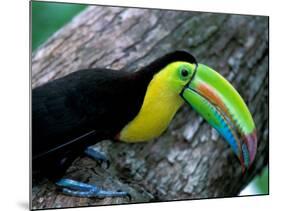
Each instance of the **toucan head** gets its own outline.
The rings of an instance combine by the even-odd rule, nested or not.
[[[202,116],[212,127],[216,129],[221,136],[228,142],[232,149],[239,159],[243,167],[249,168],[253,162],[255,157],[257,146],[257,139],[255,125],[252,117],[245,103],[242,98],[232,85],[222,76],[217,72],[211,68],[205,65],[197,63],[194,57],[186,52],[182,53],[188,57],[187,61],[182,59],[170,63],[162,69],[161,74],[165,74],[165,79],[173,92],[177,94],[181,98]]]

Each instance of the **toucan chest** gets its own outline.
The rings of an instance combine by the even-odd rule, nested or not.
[[[173,117],[179,108],[183,104],[183,100],[177,95],[173,92],[163,83],[159,83],[159,80],[152,80],[149,85],[146,92],[143,103],[140,110],[135,118],[128,123],[121,131],[119,135],[119,140],[127,142],[136,142],[147,141],[157,137],[161,135],[165,131]]]

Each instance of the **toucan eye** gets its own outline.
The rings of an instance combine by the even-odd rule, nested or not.
[[[183,77],[187,77],[188,75],[188,70],[184,68],[181,70],[181,74]]]

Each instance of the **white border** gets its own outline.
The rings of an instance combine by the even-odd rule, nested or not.
[[[0,77],[1,105],[0,114],[1,120],[0,135],[1,133],[0,162],[0,202],[0,206],[1,210],[27,210],[28,206],[29,181],[28,168],[29,118],[29,41],[29,4],[28,0],[10,0],[1,3],[0,11],[1,31],[1,45],[0,65],[1,73]],[[270,115],[270,129],[270,196],[203,200],[159,203],[131,205],[97,207],[91,208],[76,208],[77,211],[93,209],[98,210],[120,210],[125,211],[149,209],[178,210],[236,210],[275,210],[274,207],[280,207],[280,181],[281,175],[279,174],[280,164],[280,136],[278,132],[279,128],[280,108],[281,91],[280,82],[281,76],[280,63],[280,42],[281,36],[280,32],[281,20],[278,1],[244,0],[176,0],[171,1],[161,0],[84,0],[71,0],[71,2],[126,6],[178,9],[202,11],[268,15],[270,16]]]

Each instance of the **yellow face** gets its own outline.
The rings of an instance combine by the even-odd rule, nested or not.
[[[191,64],[182,62],[175,62],[168,65],[154,76],[149,85],[140,111],[137,116],[122,129],[119,135],[119,140],[127,142],[136,142],[147,141],[157,137],[161,135],[165,130],[168,126],[173,117],[179,108],[184,102],[180,95],[181,92],[191,79],[194,72],[195,66]]]
[[[171,91],[178,95],[193,77],[195,70],[195,64],[191,64],[186,62],[173,62],[167,66],[157,74],[156,73],[155,77],[159,77],[158,83],[160,83],[164,84],[168,87],[171,88]]]

